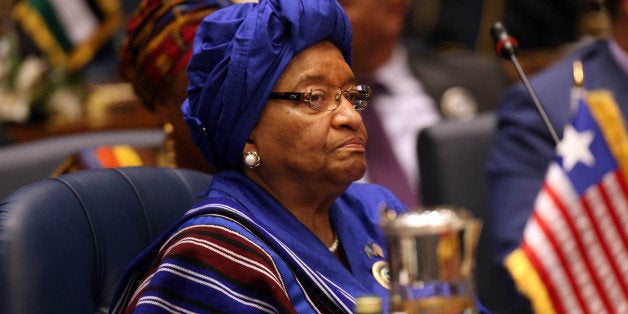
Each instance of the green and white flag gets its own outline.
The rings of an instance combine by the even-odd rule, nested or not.
[[[52,65],[64,67],[69,71],[75,71],[81,68],[91,60],[100,47],[110,39],[120,26],[122,19],[122,13],[120,4],[118,0],[18,0],[13,9],[12,16],[38,47],[47,57]]]

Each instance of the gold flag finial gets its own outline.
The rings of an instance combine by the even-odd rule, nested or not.
[[[586,91],[584,87],[584,74],[582,62],[579,60],[575,60],[573,63],[573,74],[574,84],[571,90],[570,103],[570,108],[571,112],[575,112],[579,105],[580,100],[584,99],[585,95],[586,95]]]
[[[583,85],[584,78],[584,74],[581,61],[576,59],[573,63],[573,67],[574,85],[578,87],[582,87]]]

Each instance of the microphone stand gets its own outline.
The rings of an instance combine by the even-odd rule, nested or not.
[[[516,57],[516,52],[518,44],[515,38],[508,35],[505,27],[500,22],[496,22],[491,28],[490,31],[496,45],[496,50],[497,54],[508,60],[511,60],[528,93],[531,97],[535,105],[538,112],[556,144],[560,143],[556,132],[549,119],[536,94]]]

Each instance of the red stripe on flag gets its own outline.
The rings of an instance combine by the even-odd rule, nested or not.
[[[569,210],[562,201],[562,199],[549,184],[545,184],[544,188],[547,193],[561,213],[563,217],[566,217],[565,221],[568,225],[576,241],[578,249],[591,279],[599,297],[600,297],[607,311],[611,311],[612,309],[611,303],[607,296],[599,278],[596,275],[597,273],[587,255],[588,251],[583,242],[572,219],[569,219],[568,210]],[[592,224],[591,220],[589,218],[589,224]]]
[[[628,235],[626,232],[625,226],[622,225],[621,220],[618,214],[618,209],[616,204],[612,201],[606,188],[602,186],[601,190],[604,201],[608,209],[615,227],[617,229],[625,252],[628,252]],[[628,195],[628,192],[625,181],[620,170],[616,170],[612,175],[613,179],[615,179],[621,190],[621,195]]]
[[[571,286],[571,290],[574,291],[577,300],[580,308],[586,309],[585,302],[578,288],[578,284],[574,278],[573,271],[565,256],[563,251],[561,250],[561,246],[558,242],[553,232],[548,226],[545,221],[540,215],[537,210],[533,210],[533,219],[535,219],[539,227],[549,241],[552,248],[558,257],[560,264],[564,271]],[[562,302],[562,299],[557,299],[553,302]]]
[[[623,247],[623,252],[628,252],[628,239],[627,226],[623,223],[618,211],[622,210],[625,214],[627,208],[618,208],[620,207],[615,205],[610,207],[612,216],[620,235]],[[628,200],[623,196],[628,195],[628,187],[624,176],[621,169],[618,169],[613,175],[617,182],[621,191],[620,195],[622,200],[626,203]],[[620,276],[620,281],[621,279],[624,284],[628,285],[628,276]],[[611,199],[608,195],[604,195],[609,197],[609,201]],[[616,203],[611,202],[612,205]],[[624,296],[628,297],[628,295]]]
[[[610,267],[612,271],[613,275],[612,277],[617,281],[619,285],[622,290],[623,295],[628,295],[628,290],[623,281],[623,280],[618,279],[622,277],[621,273],[617,264],[610,250],[608,241],[604,237],[600,229],[599,224],[595,223],[596,220],[594,216],[593,209],[589,201],[586,197],[586,192],[581,198],[587,216],[592,223],[593,229],[598,240],[597,241],[601,246],[607,261],[607,263]],[[609,203],[605,203],[605,214],[609,214],[610,210],[608,210]],[[601,190],[604,188],[600,185],[595,186]]]
[[[549,296],[552,301],[557,313],[566,313],[560,298],[557,292],[553,282],[549,276],[547,272],[541,263],[533,248],[528,245],[526,240],[524,239],[520,246],[524,252],[530,262],[536,270],[539,276],[545,284]]]
[[[618,241],[621,245],[621,249],[617,249],[619,252],[613,256],[613,260],[617,265],[619,276],[616,277],[622,288],[624,300],[625,302],[628,297],[628,280],[626,272],[622,270],[619,260],[625,260],[628,256],[628,237],[627,237],[622,224],[622,220],[619,214],[619,210],[625,213],[628,208],[626,206],[626,199],[622,197],[623,202],[616,202],[610,195],[616,191],[605,184],[600,185],[600,191],[613,225],[615,232],[615,236],[609,241]],[[620,189],[624,189],[621,186],[623,182],[620,182],[622,178],[622,173],[616,170],[615,172],[608,174],[603,183],[606,183],[608,179],[620,186]]]

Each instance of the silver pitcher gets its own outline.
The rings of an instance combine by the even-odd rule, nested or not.
[[[474,294],[473,270],[475,259],[474,255],[482,223],[465,209],[450,207],[431,207],[411,210],[401,214],[385,211],[383,215],[382,226],[386,234],[390,269],[391,289],[391,313],[477,313]]]

